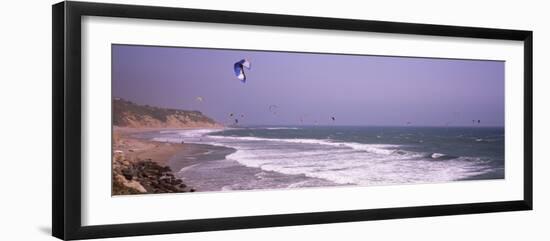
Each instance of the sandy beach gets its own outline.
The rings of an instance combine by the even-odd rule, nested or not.
[[[127,161],[134,162],[138,160],[146,160],[150,159],[160,165],[166,166],[168,159],[178,152],[182,151],[186,148],[186,144],[158,142],[135,138],[131,136],[133,134],[158,130],[156,129],[146,129],[124,128],[118,128],[113,130],[113,137],[114,141],[113,150],[115,156],[121,152],[123,153]]]
[[[129,194],[150,193],[194,192],[195,189],[186,185],[178,178],[174,174],[174,170],[180,170],[171,168],[169,160],[177,154],[188,156],[201,155],[201,148],[197,148],[195,144],[173,143],[151,141],[134,137],[136,134],[162,130],[151,128],[115,128],[113,131],[113,195]],[[184,164],[178,162],[178,166]]]

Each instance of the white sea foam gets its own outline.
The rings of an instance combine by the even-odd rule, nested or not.
[[[201,137],[207,134],[215,132],[219,132],[221,130],[215,129],[195,129],[191,130],[187,130],[181,131],[181,130],[177,132],[178,134],[179,135],[183,137]]]
[[[263,158],[249,151],[240,150],[227,157],[233,159],[246,166],[260,168],[263,170],[295,175],[302,174],[309,177],[326,179],[339,184],[358,184],[362,185],[400,183],[430,182],[437,181],[448,181],[455,180],[483,173],[478,167],[463,161],[450,161],[445,163],[439,162],[431,162],[423,160],[400,162],[391,158],[376,158],[365,156],[347,160],[345,155],[341,156],[334,156],[332,161],[320,161],[316,159],[308,161],[317,163],[317,165],[299,165],[308,162],[304,160],[283,162],[280,160]]]
[[[268,127],[266,128],[258,128],[260,129],[275,130],[298,130],[301,128],[293,127]]]
[[[442,157],[447,155],[440,153],[434,153],[430,156],[435,159]]]
[[[233,129],[238,129],[255,130],[299,130],[302,128],[294,127],[249,127],[245,128],[235,128]]]
[[[192,164],[194,165],[190,165],[182,168],[178,171],[178,173],[182,173],[187,171],[197,166],[199,164]]]
[[[308,144],[323,145],[337,147],[347,147],[356,150],[369,152],[383,154],[392,154],[399,150],[394,148],[400,147],[399,145],[381,144],[367,144],[351,142],[342,142],[334,141],[327,139],[323,140],[319,139],[282,139],[270,138],[248,137],[219,136],[210,136],[211,138],[218,139],[249,141],[264,141],[283,142],[303,144]]]
[[[408,154],[402,155],[386,152],[358,152],[354,150],[340,150],[330,149],[315,151],[299,151],[255,149],[241,149],[226,157],[249,167],[261,168],[262,170],[294,175],[302,174],[309,177],[326,179],[339,184],[358,184],[362,185],[381,184],[448,181],[466,178],[470,176],[484,173],[479,163],[466,158],[462,159],[450,160],[443,162],[435,162],[419,158],[425,155],[419,154]]]
[[[284,174],[299,175],[327,180],[340,184],[349,184],[370,185],[404,183],[437,182],[456,180],[484,173],[488,164],[479,159],[463,157],[456,158],[439,162],[432,160],[446,155],[442,153],[421,153],[401,150],[402,146],[385,144],[370,144],[351,142],[336,141],[329,139],[295,139],[225,136],[207,135],[218,130],[184,130],[176,132],[172,132],[165,136],[154,139],[161,141],[201,143],[234,148],[238,151],[227,156],[226,159],[235,161],[245,166]],[[263,175],[255,176],[261,179]]]
[[[292,188],[306,187],[310,185],[311,181],[309,180],[304,180],[306,181],[296,182],[298,183],[293,183],[287,186],[287,188],[293,189]]]

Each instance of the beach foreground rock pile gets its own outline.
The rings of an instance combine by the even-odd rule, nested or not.
[[[166,166],[162,166],[149,159],[145,160],[140,160],[131,162],[127,160],[121,155],[115,155],[113,166],[113,195],[149,193],[170,193],[193,192],[196,190],[185,185],[182,180],[179,179],[174,176],[170,167]]]

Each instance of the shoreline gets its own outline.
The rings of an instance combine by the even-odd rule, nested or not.
[[[135,136],[130,138],[136,139],[161,145],[174,145],[183,147],[162,163],[169,167],[173,175],[198,192],[226,191],[233,190],[276,189],[298,187],[340,186],[341,184],[319,178],[309,177],[303,174],[287,174],[270,171],[255,167],[248,166],[228,157],[239,150],[231,147],[194,142],[188,142],[182,137],[182,143],[178,141],[149,141]],[[188,128],[184,129],[172,128],[163,128],[161,129],[149,129],[142,131],[137,131],[133,129],[126,131],[127,135],[139,134],[153,131],[174,130],[188,131],[199,130],[215,130],[219,128]],[[147,139],[147,134],[142,137]]]
[[[225,159],[227,155],[229,155],[236,152],[237,150],[233,148],[218,146],[207,144],[188,143],[184,143],[186,148],[172,156],[168,161],[168,165],[174,170],[176,176],[180,176],[178,174],[181,170],[203,162],[213,161]]]
[[[139,128],[113,127],[112,182],[112,195],[140,194],[157,193],[169,193],[192,192],[196,191],[193,187],[189,187],[179,178],[175,175],[179,170],[173,169],[169,162],[170,159],[181,152],[188,152],[194,150],[193,144],[183,143],[160,142],[137,138],[132,136],[134,134],[145,133],[149,132],[176,129],[174,128]],[[190,130],[203,128],[184,128]]]
[[[266,170],[259,167],[250,166],[240,162],[230,156],[240,151],[236,148],[223,145],[208,144],[200,143],[202,138],[209,138],[207,137],[190,137],[200,141],[189,143],[185,142],[189,147],[173,156],[168,163],[173,170],[178,170],[175,175],[186,183],[190,185],[202,192],[216,192],[234,190],[244,191],[247,190],[271,190],[292,188],[299,187],[318,187],[341,186],[343,185],[331,181],[320,178],[308,176],[304,174],[294,174],[282,173],[271,170]],[[186,141],[182,137],[182,141]]]

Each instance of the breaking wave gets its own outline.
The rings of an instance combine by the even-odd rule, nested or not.
[[[208,144],[233,148],[237,151],[228,155],[226,159],[235,161],[242,165],[268,171],[292,175],[303,175],[307,177],[319,178],[340,184],[375,185],[386,184],[442,182],[462,179],[486,173],[490,168],[489,164],[479,158],[456,156],[434,152],[433,153],[404,150],[404,146],[392,144],[369,144],[329,139],[295,138],[268,138],[252,136],[226,136],[219,135],[220,130],[180,130],[163,137],[154,137],[156,141],[185,142]]]

